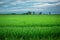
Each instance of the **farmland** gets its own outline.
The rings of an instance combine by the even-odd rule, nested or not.
[[[60,40],[60,15],[0,15],[0,40]]]

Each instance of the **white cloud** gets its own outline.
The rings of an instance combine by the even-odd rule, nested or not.
[[[47,3],[43,4],[35,4],[32,6],[30,7],[37,8],[42,8],[53,7],[57,5],[60,5],[60,3],[51,4]]]
[[[28,1],[39,2],[56,2],[60,0],[30,0]]]
[[[60,0],[25,0],[27,1],[23,0],[25,1],[19,0],[14,0],[16,1],[9,3],[12,5],[23,4],[27,3],[28,2],[29,3],[30,2],[33,4],[42,4],[45,2],[58,2]],[[49,4],[43,4],[45,5],[51,5]],[[29,5],[31,5],[30,3]],[[40,5],[42,6],[44,5]],[[33,2],[34,3],[32,3],[32,2]]]
[[[14,5],[21,4],[24,3],[29,2],[31,1],[26,1],[26,2],[19,0],[17,0],[9,4]]]

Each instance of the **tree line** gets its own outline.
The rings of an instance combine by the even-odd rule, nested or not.
[[[36,15],[36,14],[33,10],[33,12],[28,11],[28,12],[20,14],[15,13],[5,14],[8,15]],[[44,13],[40,12],[39,11],[38,15],[42,15]],[[50,15],[51,15],[51,12],[47,13]],[[0,15],[1,15],[1,14],[0,13]],[[3,13],[3,15],[4,15],[4,14]]]

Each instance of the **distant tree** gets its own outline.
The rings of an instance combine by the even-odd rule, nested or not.
[[[12,15],[15,15],[17,13],[12,13]]]
[[[43,13],[41,12],[38,14],[41,15]]]
[[[20,14],[23,15],[31,15],[31,12],[29,11],[26,13]]]
[[[51,15],[51,12],[49,12],[49,15]]]
[[[31,12],[29,10],[27,14],[30,15],[31,15]]]
[[[24,15],[28,15],[30,13],[24,13]]]
[[[32,13],[28,12],[26,13],[21,14],[23,15],[30,15]]]
[[[33,12],[33,16],[35,14],[34,10]]]

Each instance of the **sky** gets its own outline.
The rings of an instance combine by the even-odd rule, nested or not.
[[[1,14],[10,13],[22,13],[30,11],[32,12],[35,11],[36,13],[41,12],[45,13],[52,12],[53,14],[57,13],[55,14],[60,14],[60,0],[0,0],[0,14],[3,13]]]

